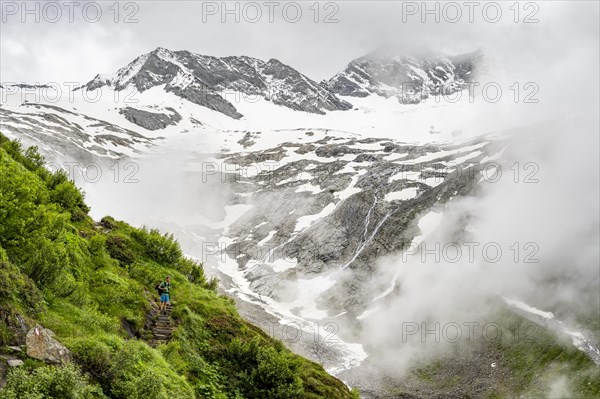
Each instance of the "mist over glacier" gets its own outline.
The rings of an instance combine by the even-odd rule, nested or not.
[[[377,353],[378,368],[401,376],[417,361],[451,352],[457,331],[463,341],[484,332],[470,329],[475,322],[483,326],[498,309],[503,297],[519,299],[532,306],[551,312],[571,329],[576,329],[581,314],[596,315],[600,314],[600,278],[599,187],[598,94],[585,88],[598,86],[598,42],[588,33],[599,31],[584,24],[581,29],[573,28],[574,36],[558,37],[562,32],[545,31],[545,35],[524,38],[525,42],[533,40],[538,51],[530,53],[530,47],[511,42],[509,53],[516,58],[524,57],[523,69],[517,73],[505,63],[491,64],[489,69],[508,79],[535,71],[535,80],[541,89],[540,103],[530,108],[528,104],[504,109],[502,100],[498,105],[498,124],[507,123],[501,118],[530,118],[538,112],[546,115],[546,121],[509,130],[514,140],[502,151],[502,158],[509,161],[495,171],[498,182],[484,182],[476,195],[453,199],[445,207],[436,209],[441,220],[416,249],[379,260],[381,274],[373,279],[373,289],[390,294],[373,302],[371,310],[362,326],[362,340]],[[565,378],[558,377],[556,383],[547,382],[559,396],[572,394]],[[488,256],[483,248],[491,243],[493,248]],[[543,43],[551,37],[552,48],[545,47]],[[498,256],[495,248],[500,248],[503,252]],[[438,248],[450,248],[446,253]],[[558,47],[563,56],[557,57]],[[456,232],[459,226],[467,229]],[[445,331],[451,338],[443,337]]]

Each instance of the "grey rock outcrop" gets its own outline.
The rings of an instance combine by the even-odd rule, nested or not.
[[[62,364],[70,362],[71,358],[71,354],[69,350],[57,340],[54,338],[55,334],[51,330],[44,328],[38,324],[28,332],[26,337],[27,355],[33,358],[55,364]]]
[[[209,88],[201,82],[195,81],[194,83],[183,87],[175,85],[167,85],[165,89],[167,92],[171,92],[180,97],[193,103],[224,114],[232,118],[237,119],[241,118],[243,115],[237,111],[234,105]]]
[[[124,115],[127,120],[139,126],[152,131],[162,129],[170,125],[174,125],[182,119],[181,115],[176,112],[173,108],[167,108],[166,110],[170,112],[170,114],[152,112],[129,107],[127,107],[120,110],[120,113]]]

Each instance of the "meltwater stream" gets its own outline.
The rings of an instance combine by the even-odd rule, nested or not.
[[[555,318],[553,313],[540,310],[530,306],[523,302],[518,300],[503,297],[504,301],[509,305],[516,309],[519,313],[529,320],[539,325],[544,326],[557,333],[565,335],[571,338],[574,346],[583,352],[595,363],[600,366],[600,349],[597,344],[590,339],[591,334],[588,332],[574,331],[571,327],[566,325],[561,321]]]

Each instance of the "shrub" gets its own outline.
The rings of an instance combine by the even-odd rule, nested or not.
[[[230,381],[235,389],[239,389],[247,399],[286,399],[299,398],[303,392],[302,381],[296,376],[299,365],[298,361],[291,355],[284,350],[277,350],[273,347],[264,345],[257,338],[245,343],[235,338],[229,346],[227,359],[229,364],[225,366],[232,373]]]
[[[36,369],[31,372],[23,368],[11,369],[8,374],[6,384],[2,392],[2,398],[9,399],[48,399],[52,398],[71,399],[102,399],[107,398],[99,387],[91,385],[88,381],[74,365],[68,365],[63,367],[49,366],[43,366]]]
[[[22,162],[24,158],[22,154],[22,142],[19,140],[9,140],[4,138],[0,144],[3,149],[14,159],[18,162]]]
[[[140,243],[144,247],[146,255],[153,260],[164,265],[173,265],[177,263],[183,255],[179,245],[172,234],[166,234],[162,235],[159,231],[155,229],[149,230],[144,227],[143,228],[133,230],[131,234],[134,239]]]
[[[78,210],[86,215],[89,209],[84,202],[84,196],[79,189],[75,186],[73,182],[67,180],[60,183],[53,188],[50,193],[50,200],[61,205],[66,210],[72,213]]]
[[[27,168],[32,171],[35,171],[43,167],[45,161],[44,157],[40,154],[37,146],[31,146],[24,152],[25,161],[24,163]]]
[[[51,210],[42,206],[47,200],[47,195],[41,182],[31,174],[23,173],[23,168],[9,159],[0,148],[0,244],[10,256],[13,249],[26,242],[28,238],[40,232],[39,230],[44,227],[47,221],[46,213]]]
[[[0,322],[0,345],[4,346],[5,345],[10,345],[10,344],[14,337],[14,334],[3,321],[1,324]]]
[[[59,185],[69,181],[69,179],[66,171],[60,169],[49,175],[46,180],[46,184],[48,189],[53,190]]]
[[[205,288],[216,293],[218,288],[219,280],[217,277],[212,277],[210,281],[205,285]]]
[[[115,233],[107,236],[106,241],[106,247],[111,257],[120,261],[124,265],[129,265],[133,263],[136,257],[132,249],[132,243],[130,239],[126,236],[119,234]]]
[[[77,341],[72,347],[72,351],[75,359],[85,372],[89,373],[104,386],[109,386],[114,377],[111,372],[112,364],[112,354],[122,347],[122,341],[117,339],[93,335]]]
[[[45,162],[44,157],[40,154],[37,146],[32,146],[23,151],[22,143],[18,140],[11,141],[1,135],[0,145],[11,157],[31,171],[45,170],[42,168]]]
[[[23,263],[23,267],[26,273],[36,284],[40,288],[50,288],[55,284],[64,273],[69,263],[68,255],[64,244],[58,242],[54,242],[47,238],[39,238],[26,247],[30,248],[30,257]]]
[[[108,252],[106,243],[107,239],[105,235],[95,234],[90,237],[88,241],[88,245],[90,256],[91,254],[92,267],[97,270],[103,267],[107,267],[113,263]]]
[[[113,217],[109,216],[105,216],[101,219],[100,223],[102,226],[106,228],[111,230],[115,228],[117,225],[117,223]]]
[[[181,257],[177,262],[175,266],[178,271],[188,278],[189,281],[197,285],[204,286],[206,283],[206,277],[205,279],[203,264],[195,261],[189,258]]]
[[[26,309],[33,313],[40,309],[43,305],[43,299],[41,293],[35,285],[32,280],[20,273],[17,267],[6,261],[0,260],[0,305],[10,302],[23,304]]]
[[[71,221],[76,222],[80,222],[85,220],[86,219],[87,213],[82,210],[83,209],[77,208],[71,211]]]
[[[115,376],[111,392],[116,398],[137,399],[155,398],[160,399],[189,399],[194,397],[193,390],[183,377],[175,373],[158,353],[157,351],[138,341],[127,341],[122,349],[115,354],[111,373]]]

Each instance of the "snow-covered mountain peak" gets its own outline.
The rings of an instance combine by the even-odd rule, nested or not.
[[[142,92],[157,86],[165,86],[165,90],[192,102],[223,113],[234,118],[241,117],[235,106],[225,99],[224,92],[236,92],[261,97],[276,104],[296,110],[321,114],[326,111],[351,109],[351,105],[293,68],[275,59],[271,59],[266,62],[252,57],[244,56],[217,57],[195,54],[188,51],[173,51],[160,47],[151,52],[142,55],[112,75],[98,75],[85,86],[90,91],[106,86],[119,90],[130,87]]]
[[[473,77],[476,66],[482,57],[480,50],[474,52],[457,56],[452,56],[436,53],[430,50],[421,50],[417,52],[404,52],[392,47],[383,47],[364,56],[351,61],[345,69],[323,84],[328,89],[339,95],[358,97],[364,97],[375,94],[388,98],[396,96],[401,103],[417,103],[431,96],[442,94],[451,94],[464,88]]]
[[[137,75],[153,53],[147,53],[138,57],[126,66],[121,68],[116,72],[112,74],[99,74],[91,81],[87,83],[86,88],[92,90],[105,86],[113,87],[117,90],[122,90],[128,85],[133,77]]]

